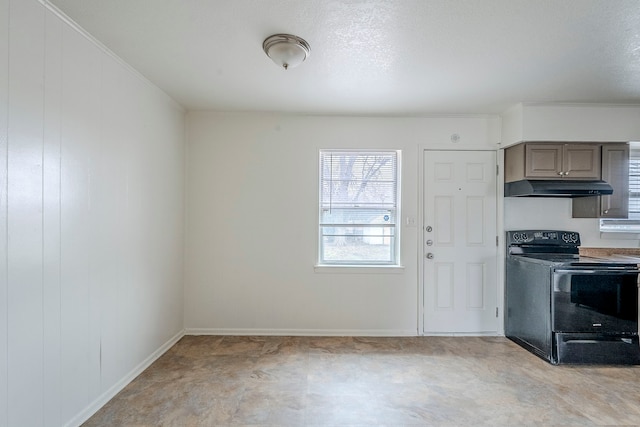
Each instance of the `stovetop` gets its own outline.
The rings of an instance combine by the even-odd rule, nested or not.
[[[590,256],[583,256],[579,255],[580,237],[578,233],[569,231],[545,230],[524,230],[520,231],[507,231],[508,256],[519,257],[524,260],[555,266],[563,266],[579,268],[612,268],[616,269],[623,268],[638,268],[639,264],[638,260],[629,257],[619,256],[596,257]]]
[[[519,257],[533,262],[537,262],[555,266],[590,267],[599,267],[597,268],[613,267],[617,268],[624,267],[635,268],[638,264],[628,259],[614,257],[600,258],[576,255],[577,254],[560,254],[552,253],[550,254],[540,253],[534,254],[513,254],[510,256]]]

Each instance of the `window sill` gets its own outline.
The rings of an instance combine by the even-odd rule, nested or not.
[[[313,267],[315,273],[329,273],[334,274],[338,273],[343,274],[345,273],[350,274],[404,274],[404,266],[400,265],[326,265],[317,265]]]

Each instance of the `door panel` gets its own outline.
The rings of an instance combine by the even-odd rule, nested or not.
[[[467,300],[468,304],[467,307],[471,309],[484,309],[485,305],[484,300],[485,287],[484,264],[480,263],[469,263],[467,266]]]
[[[486,219],[484,216],[485,211],[484,204],[484,197],[468,196],[465,210],[466,218],[466,225],[465,229],[467,236],[466,241],[469,246],[482,246],[486,243],[484,225]]]
[[[496,197],[496,153],[487,151],[424,151],[424,201],[425,223],[423,262],[424,333],[489,333],[497,331],[498,322],[496,316],[497,296]]]
[[[443,263],[437,262],[435,263],[436,305],[436,310],[452,310],[454,306],[453,296],[454,297],[453,271],[454,265],[453,263]]]
[[[563,151],[563,145],[559,144],[537,144],[527,143],[525,147],[526,152],[525,155],[525,176],[528,178],[548,178],[557,179],[561,177],[561,173],[563,169],[562,157]]]
[[[434,205],[435,242],[440,246],[451,246],[454,241],[454,223],[452,220],[453,212],[453,198],[448,196],[435,196],[433,201]]]
[[[565,178],[572,179],[600,179],[601,175],[601,145],[577,144],[567,144],[565,147],[564,157],[565,157],[563,169],[565,173]]]

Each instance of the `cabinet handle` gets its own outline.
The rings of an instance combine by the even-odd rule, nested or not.
[[[607,210],[606,208],[603,212],[604,214],[608,214],[609,212],[608,208]]]
[[[563,176],[563,172],[558,172],[559,177],[560,176]]]
[[[565,172],[564,171],[564,176],[568,176],[569,175],[569,171]]]

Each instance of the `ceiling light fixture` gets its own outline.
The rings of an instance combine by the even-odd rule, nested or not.
[[[300,65],[310,54],[310,48],[308,43],[298,36],[287,34],[275,34],[266,38],[263,43],[263,50],[277,65],[282,67],[286,70]]]

